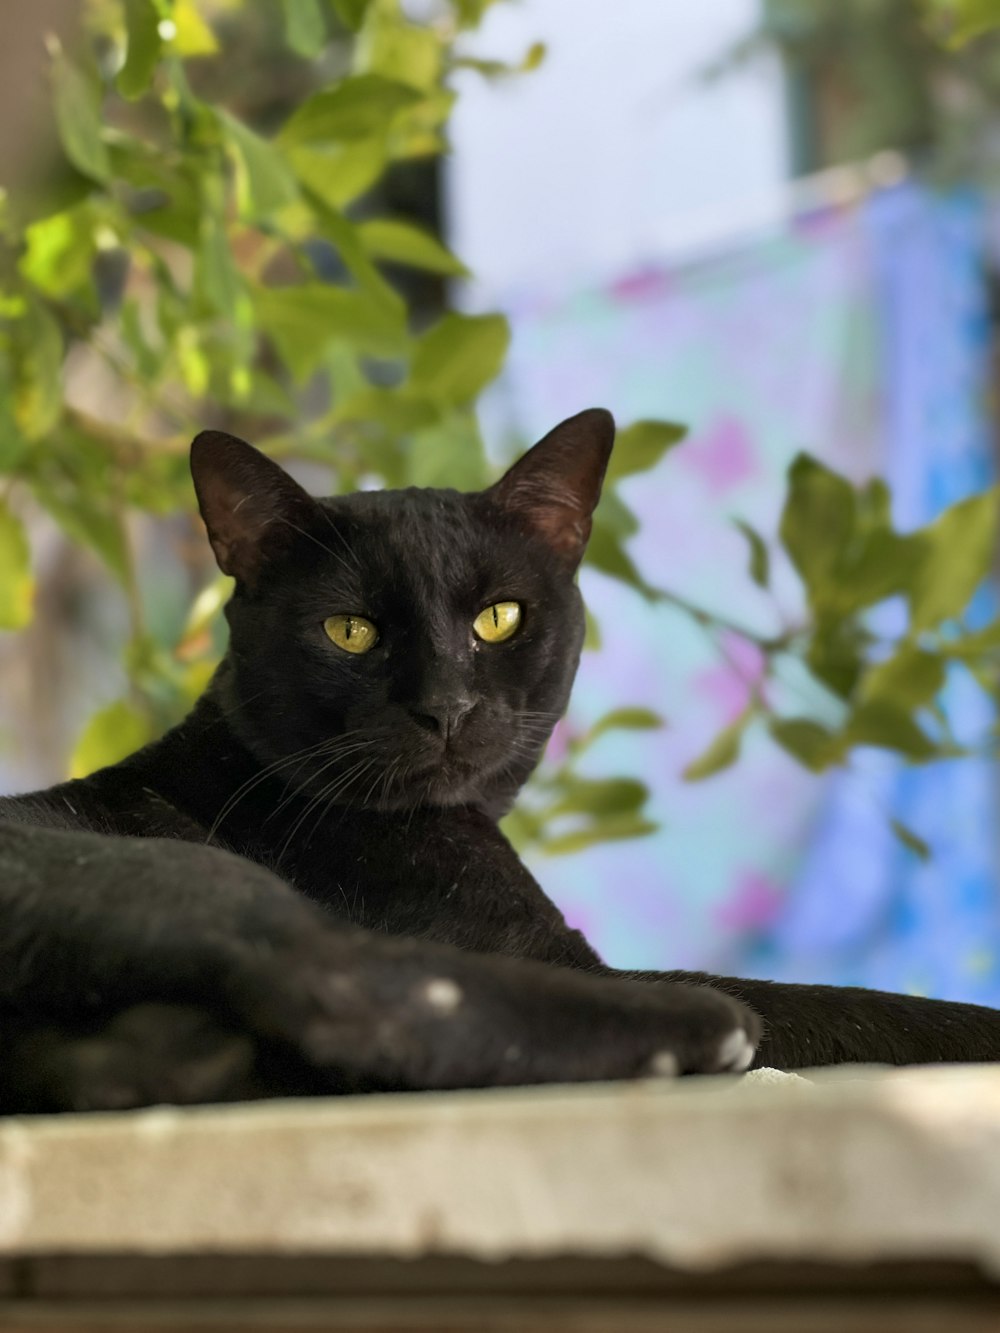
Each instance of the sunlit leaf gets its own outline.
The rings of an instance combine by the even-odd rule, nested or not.
[[[506,319],[499,315],[468,316],[449,312],[418,339],[412,360],[409,384],[415,390],[442,401],[459,404],[469,402],[499,374],[509,343],[510,333]]]
[[[364,49],[365,67],[371,72],[414,88],[422,92],[429,92],[439,80],[442,68],[442,50],[441,39],[433,27],[412,25],[400,21],[399,17],[375,7],[371,12],[375,21],[366,24]]]
[[[70,761],[70,777],[78,779],[117,762],[133,753],[152,739],[152,728],[146,715],[138,710],[132,702],[122,699],[102,708],[88,721],[73,751]]]
[[[359,224],[357,229],[362,244],[371,256],[447,276],[465,276],[468,272],[464,265],[431,233],[411,223],[387,219],[373,219]]]
[[[23,525],[4,503],[0,502],[0,630],[18,630],[31,620],[34,589],[28,539]]]
[[[139,98],[148,89],[161,54],[163,44],[159,28],[160,15],[154,0],[125,0],[126,38],[126,59],[116,79],[117,89],[127,99]]]
[[[378,137],[371,137],[340,144],[319,148],[293,147],[288,154],[288,159],[299,181],[333,209],[340,209],[366,192],[381,175],[387,160],[387,150],[384,140]]]
[[[995,554],[999,490],[995,488],[980,494],[972,496],[948,509],[922,533],[926,543],[924,557],[915,574],[910,598],[911,628],[915,632],[932,627],[944,620],[956,618],[965,608],[973,594],[989,572]]]
[[[176,32],[170,43],[172,52],[187,58],[217,54],[219,50],[219,44],[211,27],[200,13],[196,0],[173,0],[171,16]]]
[[[285,145],[296,146],[340,140],[362,139],[375,135],[382,135],[398,113],[420,100],[420,93],[404,84],[373,74],[365,74],[348,78],[332,88],[315,93],[296,109],[281,130],[280,139]]]
[[[63,298],[82,287],[92,287],[92,269],[96,248],[94,223],[87,206],[79,206],[39,220],[26,228],[24,233],[25,249],[19,264],[22,274],[41,291],[52,297]]]

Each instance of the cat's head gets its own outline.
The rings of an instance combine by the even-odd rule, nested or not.
[[[477,493],[415,488],[315,499],[275,463],[241,440],[217,431],[202,432],[192,445],[192,468],[199,504],[219,566],[237,581],[227,612],[230,628],[224,703],[234,729],[263,765],[289,761],[282,775],[330,802],[387,809],[427,805],[473,804],[497,813],[506,808],[538,760],[552,728],[566,706],[584,638],[584,615],[574,575],[584,552],[614,437],[611,414],[594,408],[565,421],[523,456],[494,486]]]

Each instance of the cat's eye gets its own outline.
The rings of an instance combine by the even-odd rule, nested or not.
[[[352,614],[339,614],[327,618],[324,623],[324,628],[328,638],[339,648],[352,654],[362,654],[371,650],[378,641],[378,632],[374,624],[363,617]]]
[[[519,628],[522,618],[521,606],[517,602],[507,601],[496,603],[483,609],[473,622],[473,629],[477,637],[485,642],[496,643],[510,638]]]

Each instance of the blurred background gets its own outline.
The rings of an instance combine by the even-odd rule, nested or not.
[[[507,361],[478,404],[487,462],[497,466],[562,418],[589,405],[609,406],[620,421],[663,419],[686,424],[689,437],[641,475],[623,476],[616,492],[639,521],[621,540],[642,580],[585,567],[581,583],[598,632],[583,662],[572,711],[550,748],[551,783],[569,756],[577,792],[614,774],[647,789],[615,829],[546,843],[525,823],[511,825],[543,885],[611,963],[865,985],[1000,1004],[1000,891],[995,760],[974,753],[915,767],[892,748],[856,748],[847,763],[816,774],[760,731],[747,731],[738,762],[701,782],[684,780],[685,768],[766,689],[783,709],[824,719],[832,702],[795,659],[768,673],[759,645],[806,614],[800,585],[776,544],[791,459],[803,449],[858,484],[878,474],[891,484],[895,522],[909,530],[995,479],[992,400],[1000,133],[1000,45],[989,35],[956,51],[942,45],[914,0],[706,0],[701,5],[524,0],[487,5],[447,83],[457,93],[444,154],[408,153],[360,202],[437,234],[469,270],[445,263],[391,274],[421,329],[450,307],[472,317],[500,311],[512,331]],[[192,667],[180,693],[205,683],[190,599],[216,586],[195,524],[167,516],[134,524],[136,575],[118,591],[46,501],[20,510],[31,535],[36,611],[30,625],[0,644],[3,788],[22,789],[62,777],[86,720],[126,691],[138,598],[148,632]],[[43,35],[57,32],[67,51],[81,45],[79,5],[50,0],[6,14],[0,65],[0,179],[23,190],[57,152]],[[223,35],[217,98],[266,133],[301,96],[295,65],[226,5],[201,5]],[[950,671],[935,704],[960,742],[993,734],[991,692]],[[109,389],[91,362],[79,363],[76,401],[93,413]],[[747,538],[740,519],[772,549],[771,580],[747,578]],[[600,726],[600,719],[622,706],[662,714],[665,726]],[[405,5],[411,24],[435,23],[439,6]],[[111,720],[140,742],[145,723],[122,711]],[[892,605],[876,612],[879,634],[901,632]],[[537,66],[512,75],[476,66],[485,60]],[[976,593],[979,624],[994,613],[990,587]],[[307,458],[301,475],[321,488],[326,474]],[[650,597],[641,580],[669,590],[672,599]],[[337,482],[370,483],[364,467]],[[420,475],[451,480],[446,463]]]

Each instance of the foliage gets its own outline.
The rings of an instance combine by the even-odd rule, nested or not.
[[[129,690],[90,719],[70,764],[79,776],[172,725],[202,690],[216,662],[227,582],[203,569],[186,620],[169,634],[150,630],[136,567],[135,518],[151,515],[185,540],[195,512],[186,452],[196,430],[215,425],[249,437],[279,459],[320,468],[334,493],[368,483],[479,486],[491,479],[476,414],[476,398],[501,370],[509,336],[503,317],[448,312],[423,325],[399,293],[406,267],[450,278],[466,271],[438,236],[378,209],[378,185],[397,167],[444,151],[454,69],[475,68],[489,78],[511,70],[466,54],[463,43],[492,0],[442,0],[432,21],[412,22],[394,0],[89,0],[87,51],[51,50],[54,103],[65,162],[42,196],[4,198],[0,255],[0,628],[18,629],[30,616],[32,566],[22,514],[34,503],[49,511],[72,542],[91,550],[120,590],[131,617],[124,664]],[[917,534],[893,531],[887,489],[876,480],[859,490],[805,455],[793,467],[779,536],[804,586],[809,610],[799,623],[763,636],[648,583],[627,550],[638,524],[616,484],[661,462],[684,435],[673,423],[640,420],[621,432],[588,555],[592,567],[693,618],[710,633],[739,633],[757,645],[763,667],[748,707],[686,771],[696,781],[736,761],[746,729],[759,725],[808,770],[846,763],[857,745],[884,746],[917,763],[960,752],[937,698],[949,669],[968,671],[986,689],[994,688],[1000,624],[972,631],[962,618],[989,565],[996,515],[996,495],[975,496]],[[593,776],[595,743],[613,729],[652,729],[659,719],[643,710],[624,708],[552,753],[508,827],[516,841],[555,853],[649,831],[645,787],[632,779]],[[823,715],[787,714],[772,684],[790,659],[821,683]],[[752,581],[769,587],[774,553],[761,535],[742,522]],[[879,637],[870,613],[889,598],[906,598],[908,622],[895,637]],[[280,94],[259,73],[265,68],[285,83]],[[533,47],[518,68],[533,68],[541,53]]]

